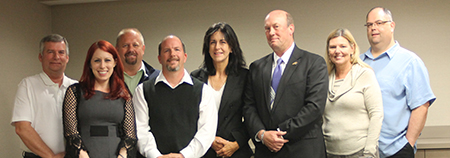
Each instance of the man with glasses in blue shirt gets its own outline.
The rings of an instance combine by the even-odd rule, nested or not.
[[[436,98],[431,89],[429,79],[428,72],[422,60],[414,53],[400,46],[398,42],[394,40],[394,35],[395,23],[393,20],[391,12],[387,9],[382,7],[374,7],[368,13],[366,19],[367,34],[368,40],[371,46],[368,51],[361,55],[361,59],[372,67],[376,74],[382,93],[384,113],[384,118],[379,141],[380,157],[400,158],[409,157],[414,157],[416,149],[415,144],[425,124],[428,108],[434,102]]]

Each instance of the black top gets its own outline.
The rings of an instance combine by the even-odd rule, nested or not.
[[[248,69],[240,68],[237,74],[232,75],[228,75],[227,79],[221,99],[220,105],[218,111],[218,124],[217,128],[216,135],[230,141],[236,141],[239,145],[239,149],[233,154],[231,158],[248,158],[252,155],[252,151],[248,143],[250,137],[244,124],[242,121],[243,113],[242,115],[243,107],[243,94],[245,85],[247,80]],[[208,84],[208,75],[205,69],[199,69],[192,72],[190,75]],[[207,158],[216,158],[217,155],[214,150],[210,148],[204,157]]]

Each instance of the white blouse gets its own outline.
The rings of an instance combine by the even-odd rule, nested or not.
[[[223,91],[226,84],[226,81],[224,85],[223,83],[223,86],[217,91],[209,84],[208,83],[211,83],[209,79],[208,80],[208,81],[207,86],[211,87],[212,90],[213,88],[212,95],[214,98],[216,103],[217,109],[218,110],[219,110],[222,96],[223,95]]]

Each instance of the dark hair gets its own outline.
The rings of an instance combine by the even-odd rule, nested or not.
[[[131,98],[127,88],[126,87],[124,81],[124,77],[123,73],[124,69],[122,63],[122,62],[119,58],[118,53],[114,46],[110,43],[101,39],[100,41],[93,43],[88,50],[85,61],[82,75],[79,83],[82,89],[85,92],[84,97],[89,100],[95,93],[94,88],[95,81],[95,77],[92,71],[91,66],[91,60],[96,50],[100,49],[111,54],[116,62],[116,67],[115,65],[114,70],[109,80],[110,90],[109,95],[105,96],[105,98],[110,99],[114,99],[123,98],[127,100]]]
[[[58,34],[52,34],[48,35],[41,39],[40,44],[40,54],[43,55],[42,53],[43,53],[45,45],[44,46],[45,42],[64,42],[66,47],[65,46],[65,50],[67,57],[69,54],[69,44],[66,39],[62,36]]]
[[[186,53],[185,45],[183,41],[181,40],[182,39],[174,35],[169,35],[164,38],[163,39],[159,44],[158,47],[158,55],[160,55],[162,47],[161,49],[161,45],[166,39],[175,37],[179,39],[182,44],[184,54],[185,53]]]
[[[223,22],[218,22],[220,23],[216,23],[209,27],[205,34],[202,53],[204,56],[204,60],[202,66],[205,69],[209,76],[212,76],[216,74],[216,70],[214,66],[213,61],[209,53],[210,41],[211,36],[216,32],[219,31],[223,33],[224,37],[228,44],[231,49],[232,53],[229,54],[229,59],[228,64],[224,72],[228,75],[237,74],[240,67],[241,68],[246,68],[246,63],[244,59],[242,51],[240,47],[238,39],[234,31],[230,25]]]

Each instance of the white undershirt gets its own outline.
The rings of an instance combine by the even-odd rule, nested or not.
[[[206,85],[209,87],[211,87],[212,90],[213,88],[212,95],[214,98],[216,103],[217,109],[220,109],[221,98],[222,98],[224,88],[226,84],[226,81],[221,88],[217,91],[209,84]],[[208,78],[208,83],[212,83],[211,82]]]

